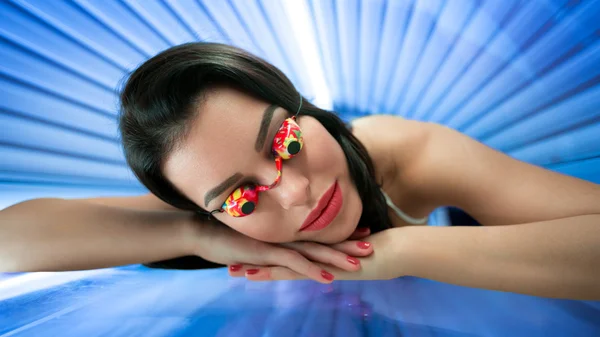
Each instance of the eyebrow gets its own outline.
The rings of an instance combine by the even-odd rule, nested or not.
[[[265,145],[269,130],[275,110],[279,107],[276,105],[269,105],[263,113],[258,134],[255,143],[255,151],[258,153],[262,152]],[[204,197],[205,199],[205,207],[208,207],[211,201],[222,194],[234,185],[244,177],[241,173],[237,172],[207,192]]]
[[[237,172],[215,187],[205,194],[205,207],[208,207],[208,205],[212,200],[220,195],[243,178],[243,174]]]
[[[277,108],[277,105],[271,105],[264,111],[260,126],[260,127],[255,144],[255,148],[256,152],[260,153],[263,149],[269,129],[274,113]]]

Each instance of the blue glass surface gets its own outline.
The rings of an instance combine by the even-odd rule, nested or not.
[[[0,278],[0,336],[64,337],[127,336],[286,336],[294,337],[323,336],[514,336],[600,336],[600,302],[551,299],[462,287],[409,277],[386,281],[340,281],[325,285],[310,281],[251,282],[229,277],[225,269],[194,271],[149,270],[138,265],[125,268],[98,270],[91,275],[83,275],[79,272],[49,274],[26,292],[19,291],[19,286],[6,288]],[[52,283],[48,288],[43,283]]]

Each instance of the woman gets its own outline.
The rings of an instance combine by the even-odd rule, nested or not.
[[[385,116],[359,118],[347,126],[333,113],[319,109],[302,98],[282,72],[266,62],[239,49],[219,44],[194,43],[171,48],[148,60],[131,75],[121,95],[120,127],[126,160],[139,180],[153,193],[144,196],[74,200],[38,199],[17,204],[0,212],[0,268],[8,271],[65,270],[142,263],[168,268],[198,268],[228,265],[231,276],[245,276],[252,281],[309,278],[326,283],[336,279],[386,279],[411,275],[462,285],[553,297],[600,299],[600,187],[594,184],[514,160],[444,126]],[[464,210],[484,226],[444,227],[412,226],[426,223],[428,214],[439,206],[453,206]]]

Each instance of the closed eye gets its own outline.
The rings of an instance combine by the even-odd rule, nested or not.
[[[270,160],[274,160],[278,155],[273,149],[272,145],[275,141],[275,137],[283,125],[283,121],[281,121],[279,125],[280,125],[271,136],[270,146],[266,147],[268,149],[265,155]],[[228,192],[226,199],[219,205],[222,205],[233,192],[239,188],[247,185],[252,184],[256,186],[260,185],[255,178],[248,177],[245,179],[235,187],[227,191]],[[279,118],[288,118],[283,115]],[[296,122],[299,125],[298,119]]]
[[[221,205],[223,205],[229,196],[235,191],[239,188],[244,186],[251,185],[257,186],[262,184],[258,183],[257,179],[252,177],[247,177],[246,179],[242,180],[242,182],[237,185],[230,190],[228,192],[226,199],[221,202]],[[267,152],[266,156],[267,156],[269,160],[273,160],[273,162],[276,157],[276,153],[272,150],[272,146],[271,149]],[[273,143],[274,139],[271,141],[271,145]]]

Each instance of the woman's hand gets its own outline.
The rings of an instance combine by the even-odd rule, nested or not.
[[[364,238],[363,240],[369,242],[375,251],[371,254],[358,259],[362,268],[358,270],[350,272],[339,268],[334,268],[330,267],[328,269],[336,280],[386,280],[396,278],[404,275],[403,261],[399,253],[402,243],[401,228],[392,228]],[[246,276],[249,280],[256,281],[287,280],[293,280],[304,279],[308,278],[304,275],[284,266],[273,266],[269,267],[253,266],[244,265],[241,269],[246,270],[246,274],[231,274],[234,276]],[[328,267],[320,262],[315,264],[322,268]],[[249,274],[247,270],[256,270]]]
[[[229,266],[230,275],[235,276],[252,275],[255,268],[283,268],[303,277],[312,279],[322,283],[331,283],[335,277],[327,271],[331,269],[342,270],[351,273],[361,270],[360,261],[354,257],[364,257],[370,255],[373,251],[372,246],[363,244],[359,241],[350,240],[331,246],[309,242],[298,242],[282,244],[275,244],[267,243],[250,238],[233,230],[225,225],[207,221],[202,223],[201,229],[194,235],[202,239],[194,244],[200,246],[194,249],[195,254],[209,261]],[[353,234],[352,239],[368,235],[369,230],[362,232],[358,231]],[[252,268],[248,266],[257,266]]]

